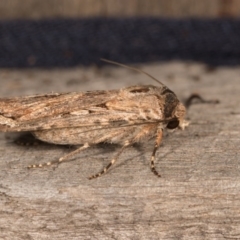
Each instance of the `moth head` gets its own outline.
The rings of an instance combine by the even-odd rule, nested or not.
[[[169,129],[174,129],[180,127],[178,128],[184,129],[189,123],[184,119],[186,114],[186,109],[184,105],[180,102],[176,105],[176,106],[174,110],[173,111],[172,119],[168,122],[166,127]]]

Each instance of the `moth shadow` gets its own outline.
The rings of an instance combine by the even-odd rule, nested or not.
[[[42,141],[34,137],[30,132],[25,132],[27,133],[19,133],[13,134],[15,133],[8,134],[7,138],[12,140],[13,143],[21,147],[29,147],[36,148],[40,151],[47,148],[50,149],[67,149],[66,155],[72,151],[76,150],[77,148],[81,146],[82,145],[63,145],[50,143]],[[106,159],[106,162],[111,160],[115,155],[121,148],[121,146],[122,145],[103,142],[91,146],[89,149],[84,150],[84,152],[86,151],[89,158],[96,158],[96,154],[95,151],[93,152],[94,149],[98,152],[97,155],[103,155],[107,154],[109,156],[103,158]],[[81,157],[81,153],[78,154],[78,155],[68,159],[67,162],[71,162],[76,160]],[[139,150],[141,149],[140,144],[134,144],[133,147]],[[90,151],[88,150],[91,149]]]
[[[57,148],[55,147],[64,148],[73,148],[73,146],[69,145],[64,145],[48,143],[40,140],[34,137],[30,132],[25,132],[27,133],[21,133],[13,134],[15,133],[8,134],[7,138],[12,139],[14,144],[19,145],[17,146],[30,147],[42,147],[40,146],[46,147]]]
[[[124,152],[127,152],[124,157],[121,154],[119,157],[115,167],[119,167],[124,166],[128,162],[137,159],[143,163],[144,165],[150,162],[151,155],[153,148],[153,144],[135,143],[130,147],[126,148]],[[74,145],[60,145],[48,143],[35,138],[31,133],[22,133],[14,136],[16,137],[14,139],[12,135],[14,144],[25,147],[38,147],[38,150],[41,151],[47,148],[55,148],[53,149],[59,148],[69,150],[64,154],[67,154],[73,151],[79,147]],[[92,146],[90,148],[85,150],[88,157],[94,159],[101,158],[103,161],[103,167],[113,159],[121,148],[122,145],[103,142]],[[66,162],[72,162],[82,158],[80,152],[78,155],[68,159]],[[59,164],[53,165],[55,170],[56,167],[57,169]],[[96,150],[98,152],[96,158],[96,152],[92,150]],[[170,153],[166,153],[163,157],[164,157]],[[167,139],[169,136],[167,133],[166,135]],[[164,147],[165,140],[162,145]],[[89,152],[89,149],[93,149],[91,150]]]

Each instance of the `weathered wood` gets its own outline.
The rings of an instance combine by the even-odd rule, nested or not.
[[[148,72],[162,81],[181,98],[186,97],[193,92],[197,92],[207,99],[220,99],[219,105],[200,104],[192,105],[187,113],[192,123],[185,131],[176,131],[165,135],[164,141],[157,154],[156,167],[163,177],[159,179],[150,172],[149,163],[153,143],[149,142],[139,147],[126,150],[113,168],[105,175],[97,179],[89,181],[87,177],[101,169],[109,160],[118,146],[103,144],[89,149],[79,155],[76,160],[67,162],[54,167],[32,170],[25,168],[30,164],[55,159],[69,151],[69,148],[50,145],[27,146],[18,146],[12,142],[12,136],[0,134],[0,239],[7,239],[200,239],[240,239],[240,170],[239,166],[240,154],[240,129],[239,125],[240,113],[239,80],[240,68],[219,68],[211,70],[200,64],[175,62],[167,64],[155,64],[142,67]],[[58,91],[68,91],[118,88],[139,83],[153,83],[144,76],[124,69],[107,67],[101,70],[93,68],[85,69],[57,70],[0,70],[1,81],[0,96],[11,96]]]
[[[38,0],[10,0],[6,1],[0,1],[0,19],[36,19],[60,17],[91,17],[95,16],[114,17],[118,16],[120,17],[143,16],[170,17],[238,17],[240,14],[240,2],[237,0],[200,0],[202,1],[194,0],[153,0],[149,1],[143,0],[100,0],[102,1],[96,0],[50,0],[46,1]]]

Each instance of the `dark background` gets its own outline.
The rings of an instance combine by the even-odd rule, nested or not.
[[[0,2],[0,67],[20,68],[25,67],[69,67],[79,65],[104,64],[99,61],[100,57],[126,63],[150,62],[175,59],[201,61],[211,65],[235,65],[240,63],[239,51],[240,41],[240,5],[239,1],[229,0],[197,1],[193,0],[171,1],[156,0],[148,1],[135,0],[125,1],[87,1],[78,0],[66,1],[62,0],[54,1],[23,0],[23,1],[12,0]]]

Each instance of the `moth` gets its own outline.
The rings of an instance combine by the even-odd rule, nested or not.
[[[65,161],[70,158],[93,145],[103,142],[120,144],[121,148],[104,169],[98,173],[89,177],[89,179],[97,178],[106,172],[116,161],[124,150],[135,143],[144,142],[154,138],[155,142],[152,153],[150,163],[151,170],[156,176],[161,177],[155,168],[155,154],[161,143],[163,136],[163,132],[164,128],[171,129],[183,128],[189,124],[185,119],[186,110],[173,91],[156,79],[144,71],[111,61],[103,59],[104,61],[132,69],[145,74],[157,82],[160,86],[148,85],[137,85],[115,90],[60,93],[54,93],[21,97],[7,98],[0,98],[0,131],[5,132],[31,132],[36,138],[46,142],[54,144],[73,145],[80,145],[77,149],[56,160],[50,162],[31,165],[28,168],[34,168],[41,167]]]

